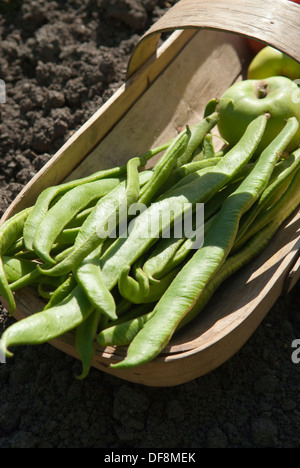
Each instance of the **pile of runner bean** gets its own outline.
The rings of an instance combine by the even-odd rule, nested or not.
[[[278,228],[300,203],[300,148],[289,154],[284,151],[298,130],[299,122],[293,117],[287,120],[284,128],[260,155],[256,150],[265,132],[268,116],[263,114],[251,122],[239,142],[231,148],[225,143],[221,151],[216,152],[212,137],[219,118],[218,112],[213,112],[193,126],[187,126],[173,140],[138,157],[131,158],[126,165],[98,172],[87,177],[47,188],[39,196],[33,206],[23,210],[4,222],[0,230],[0,294],[4,299],[12,316],[16,308],[15,292],[28,286],[45,301],[43,309],[13,324],[5,330],[0,341],[0,351],[12,357],[11,347],[45,343],[74,329],[74,344],[82,363],[82,372],[77,378],[88,376],[96,346],[127,346],[127,355],[123,360],[111,365],[117,368],[127,368],[143,365],[158,356],[176,332],[195,318],[202,310],[223,281],[256,256],[271,240]],[[176,237],[174,226],[180,222],[187,206],[193,214],[198,204],[204,204],[203,242],[195,249],[195,238],[184,233]],[[146,164],[155,154],[160,157],[150,170]],[[156,223],[158,213],[169,213]],[[151,236],[148,231],[151,224]]]

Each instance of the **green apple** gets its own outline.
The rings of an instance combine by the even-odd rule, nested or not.
[[[274,76],[284,76],[289,78],[292,80],[300,79],[300,63],[299,63],[283,53],[274,48],[268,46],[259,51],[250,64],[248,70],[247,79],[263,79]]]
[[[219,120],[218,127],[220,135],[231,145],[236,144],[240,139],[249,123],[258,116],[267,113],[269,117],[264,135],[256,152],[261,152],[275,137],[283,128],[288,118],[294,116],[300,121],[300,90],[295,82],[285,77],[277,76],[268,78],[264,80],[245,80],[237,82],[227,89],[220,99],[217,100],[216,109],[219,113]],[[286,149],[288,152],[292,151],[300,145],[300,129]]]

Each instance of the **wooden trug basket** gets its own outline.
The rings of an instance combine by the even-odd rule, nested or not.
[[[40,192],[48,186],[88,175],[96,171],[124,163],[130,158],[168,141],[177,134],[177,130],[187,124],[192,125],[202,118],[205,105],[211,99],[220,96],[231,84],[246,77],[245,73],[251,57],[245,38],[250,37],[277,48],[300,62],[300,6],[287,0],[242,0],[182,0],[173,7],[140,39],[130,59],[125,83],[67,142],[26,186],[5,213],[1,223],[23,208],[33,205]],[[252,262],[223,284],[199,317],[175,335],[169,344],[152,363],[133,369],[123,370],[111,369],[110,364],[124,358],[127,348],[97,347],[93,366],[122,379],[150,386],[172,386],[181,384],[203,375],[218,367],[240,349],[259,325],[278,298],[293,287],[299,276],[300,211],[296,211],[279,230],[269,246]],[[43,308],[44,304],[29,288],[16,293],[17,310],[14,317],[19,320]],[[78,359],[74,345],[74,333],[70,332],[50,344]],[[165,42],[159,43],[163,33],[168,33]]]

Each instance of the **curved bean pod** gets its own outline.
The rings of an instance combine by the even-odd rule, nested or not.
[[[280,212],[286,207],[286,210],[289,210],[289,206],[294,203],[294,200],[298,193],[298,189],[300,182],[300,173],[298,168],[297,170],[285,191],[279,199],[269,207],[256,216],[254,224],[252,224],[243,236],[237,240],[233,247],[233,252],[239,248],[251,237],[255,234],[267,224],[277,217]]]
[[[171,262],[179,248],[185,241],[185,237],[179,238],[169,237],[171,238],[164,238],[160,239],[155,246],[154,250],[148,255],[143,266],[143,270],[150,279],[158,279],[164,275],[164,270],[167,266]]]
[[[90,370],[92,361],[94,356],[96,343],[95,339],[97,334],[98,327],[101,311],[95,310],[76,328],[75,337],[75,347],[78,354],[81,360],[82,364],[82,370],[81,374],[76,377],[80,380],[85,379],[88,374]]]
[[[125,175],[127,170],[127,165],[114,167],[113,168],[99,171],[89,176],[63,183],[59,185],[49,187],[43,190],[38,197],[34,206],[24,226],[24,240],[27,250],[33,250],[33,245],[36,229],[47,212],[53,201],[54,201],[71,189],[83,184],[96,181],[102,179],[117,177],[121,177]],[[169,147],[173,140],[147,152],[140,157],[147,160],[147,161],[157,154],[158,154]]]
[[[29,260],[16,258],[8,256],[3,256],[2,258],[4,269],[5,275],[9,284],[21,279],[25,275],[32,272],[32,271],[36,270],[36,264]]]
[[[280,199],[288,186],[294,173],[297,171],[300,166],[300,148],[290,155],[279,167],[269,185],[261,196],[257,203],[248,211],[242,220],[234,247],[236,251],[242,243],[249,239],[253,233],[251,226],[254,219],[265,209],[267,205],[270,206]],[[260,222],[261,227],[266,221],[267,212],[265,210]],[[270,216],[270,211],[268,216]]]
[[[33,208],[29,207],[16,214],[4,222],[0,228],[0,256],[5,255],[9,248],[18,240],[22,237],[24,225]]]
[[[248,210],[259,196],[268,182],[277,161],[277,154],[284,149],[295,134],[299,126],[297,119],[290,118],[283,130],[266,149],[261,155],[250,174],[240,185],[236,191],[227,198],[211,226],[204,241],[203,247],[196,251],[191,260],[184,266],[155,307],[153,315],[136,336],[128,348],[127,356],[124,360],[111,366],[115,368],[124,368],[133,367],[147,363],[156,357],[168,343],[180,322],[196,303],[203,290],[213,276],[224,262],[235,240],[241,215]]]
[[[229,277],[259,254],[269,243],[282,223],[287,219],[300,203],[299,174],[293,187],[293,191],[285,196],[285,203],[283,203],[275,218],[273,217],[269,224],[265,225],[259,230],[249,239],[244,244],[239,252],[229,256],[207,285],[203,290],[196,303],[179,324],[176,330],[177,331],[194,319],[203,309],[219,286]],[[292,199],[289,195],[293,194]]]
[[[215,166],[221,159],[221,157],[215,157],[210,159],[190,162],[172,171],[168,179],[164,185],[162,190],[157,195],[164,195],[168,190],[173,190],[175,185],[183,181],[184,178],[193,173],[197,172],[210,166]]]
[[[175,140],[170,146],[164,155],[161,159],[156,165],[154,169],[153,176],[144,186],[141,191],[138,202],[143,204],[148,205],[164,183],[168,178],[172,170],[175,165],[178,158],[185,150],[187,146],[190,136],[189,131],[182,131]]]
[[[181,268],[181,267],[177,268],[174,268],[164,276],[158,280],[147,282],[147,287],[144,286],[145,281],[143,281],[145,274],[140,275],[140,277],[136,274],[136,279],[127,275],[129,272],[127,268],[122,272],[119,280],[118,285],[120,293],[125,299],[130,300],[135,304],[143,304],[152,303],[158,301],[163,294],[169,286]],[[142,282],[140,279],[141,276]]]
[[[212,136],[209,132],[209,134],[205,135],[203,142],[203,158],[205,159],[209,159],[215,157],[215,152],[213,144]]]
[[[56,265],[50,268],[46,265],[38,267],[43,274],[51,276],[59,276],[67,274],[80,264],[84,259],[88,255],[113,234],[122,216],[126,215],[128,207],[132,203],[136,202],[139,195],[139,183],[153,176],[151,171],[145,171],[139,174],[137,168],[145,163],[143,159],[135,158],[128,162],[128,177],[127,182],[121,183],[105,196],[100,199],[82,226],[76,238],[74,246],[68,254]]]
[[[34,250],[44,262],[51,264],[55,264],[55,262],[49,254],[57,238],[67,224],[71,221],[73,217],[87,206],[92,200],[99,199],[113,190],[121,182],[121,178],[107,178],[83,184],[75,187],[62,196],[58,202],[53,205],[47,212],[36,229],[33,245]]]
[[[136,269],[135,278],[129,276],[130,266],[126,266],[121,272],[118,284],[118,288],[120,293],[123,298],[134,303],[140,303],[139,299],[144,298],[148,296],[150,287],[148,278],[143,272],[141,268]]]
[[[29,208],[25,209],[15,215],[2,224],[0,228],[0,294],[5,300],[7,304],[10,316],[11,314],[12,316],[16,308],[15,300],[6,277],[4,268],[2,260],[2,257],[15,242],[22,236],[23,228],[25,222],[33,208]]]
[[[189,163],[193,156],[195,152],[205,140],[210,131],[216,126],[219,120],[219,114],[216,112],[214,112],[209,115],[205,117],[199,122],[191,128],[191,135],[186,149],[182,155],[178,159],[176,165],[178,168],[185,164]]]
[[[116,305],[112,295],[104,283],[100,266],[99,257],[100,259],[101,246],[87,256],[78,267],[74,268],[73,272],[77,282],[81,286],[89,300],[96,310],[106,315],[111,320],[117,319],[116,310]]]
[[[73,275],[72,274],[59,285],[54,292],[46,305],[45,304],[44,310],[50,309],[51,308],[57,305],[65,299],[74,289],[77,285],[77,283]]]
[[[59,304],[53,307],[31,315],[15,323],[5,330],[0,341],[0,351],[5,355],[9,357],[13,355],[8,348],[19,345],[33,345],[45,343],[56,338],[80,325],[94,310],[81,288],[78,285],[67,298]]]
[[[162,197],[134,219],[131,231],[127,238],[118,239],[106,253],[101,257],[100,261],[105,283],[110,290],[118,283],[120,273],[124,267],[131,265],[148,249],[154,244],[164,230],[181,218],[185,210],[195,203],[205,202],[210,198],[236,174],[250,160],[260,141],[265,129],[267,120],[267,116],[260,116],[251,123],[238,144],[227,153],[216,166],[210,167],[204,175],[183,186]],[[160,214],[164,214],[162,224],[155,223]]]
[[[133,313],[133,318],[129,318],[128,320],[117,323],[103,330],[98,334],[97,339],[98,344],[102,346],[124,346],[128,345],[132,342],[134,338],[142,328],[147,321],[152,317],[154,311],[147,312],[142,315],[139,309],[136,313],[136,317]]]

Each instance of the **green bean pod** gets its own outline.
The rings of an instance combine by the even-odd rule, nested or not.
[[[122,362],[112,365],[116,368],[128,368],[144,364],[152,360],[159,354],[169,341],[180,322],[196,303],[203,290],[213,276],[225,261],[235,240],[240,219],[243,213],[249,209],[265,188],[269,180],[277,160],[277,154],[285,148],[295,134],[299,127],[298,119],[290,118],[283,130],[266,149],[261,155],[250,174],[245,178],[236,191],[227,198],[207,233],[203,246],[196,252],[188,263],[183,267],[155,307],[153,315],[136,336],[128,348],[127,356]]]
[[[58,236],[56,239],[56,243],[59,244],[73,245],[75,242],[75,241],[80,229],[80,227],[74,227],[72,228],[64,229]]]
[[[293,188],[290,192],[285,194],[284,199],[285,203],[282,203],[275,217],[273,217],[269,223],[264,225],[261,229],[257,230],[253,236],[245,242],[241,249],[227,258],[224,263],[212,278],[203,290],[196,303],[179,324],[176,330],[177,331],[193,320],[204,308],[220,285],[228,278],[258,255],[268,244],[273,237],[280,226],[287,219],[300,203],[300,196],[299,183],[300,179],[299,174],[295,176]]]
[[[267,120],[267,116],[260,116],[250,124],[240,142],[225,155],[216,166],[208,168],[206,173],[187,184],[162,197],[133,220],[128,238],[119,238],[107,252],[100,259],[104,281],[109,289],[113,288],[118,282],[120,274],[124,267],[131,265],[153,245],[161,235],[171,224],[179,221],[187,210],[190,211],[191,206],[196,203],[206,202],[238,172],[243,166],[247,164],[257,147],[265,130]],[[163,217],[162,222],[157,224],[158,215]]]
[[[164,276],[158,280],[152,281],[147,280],[145,288],[145,274],[140,274],[140,278],[136,273],[135,278],[128,276],[129,270],[127,267],[123,270],[119,279],[118,285],[120,293],[125,299],[130,300],[135,304],[143,304],[152,303],[158,301],[169,286],[179,271],[181,267],[174,268]]]
[[[4,269],[5,275],[7,279],[8,283],[12,283],[21,279],[25,275],[32,272],[32,271],[36,270],[36,263],[29,260],[11,257],[9,256],[3,256],[2,258]]]
[[[148,205],[156,194],[167,180],[174,167],[179,156],[183,153],[187,146],[191,134],[187,130],[180,133],[173,143],[168,149],[161,160],[157,163],[154,169],[153,177],[144,185],[139,196],[138,202],[142,204]]]
[[[167,275],[174,269],[179,265],[180,265],[187,261],[193,254],[195,248],[199,248],[199,242],[196,235],[195,237],[191,237],[184,239],[184,241],[179,247],[174,254],[167,263],[161,265],[159,272],[159,277],[156,273],[156,277],[160,278]],[[209,219],[205,222],[204,227],[203,240],[215,218],[216,214]],[[197,244],[195,247],[195,243]]]
[[[21,253],[22,252],[24,252],[25,248],[24,240],[23,237],[21,237],[10,246],[6,251],[6,255],[11,256],[11,257]]]
[[[300,166],[300,149],[298,149],[287,158],[279,167],[281,170],[276,172],[274,176],[270,182],[271,182],[261,196],[257,203],[247,212],[241,222],[241,223],[235,244],[234,249],[238,249],[241,244],[251,237],[253,233],[251,225],[256,217],[263,212],[259,226],[263,226],[266,221],[266,216],[270,216],[270,211],[266,212],[266,208],[271,206],[280,199],[289,185],[295,173]]]
[[[33,208],[30,207],[23,210],[10,218],[5,222],[4,222],[0,228],[0,296],[3,297],[7,304],[10,316],[11,314],[12,316],[16,308],[15,300],[6,277],[3,263],[2,258],[7,252],[10,247],[22,236],[23,228],[24,224],[30,213]]]
[[[57,238],[67,224],[71,221],[74,216],[82,210],[93,200],[99,199],[109,193],[121,182],[121,178],[107,178],[77,186],[70,190],[60,198],[60,200],[51,207],[41,221],[35,232],[33,247],[34,250],[44,262],[51,264],[56,264],[50,255],[50,253]]]
[[[112,295],[104,283],[100,266],[99,257],[100,259],[101,246],[97,248],[82,261],[82,263],[73,270],[74,275],[78,284],[81,286],[89,300],[95,309],[106,315],[111,320],[117,319],[116,310],[116,305]]]
[[[0,260],[0,297],[2,297],[6,301],[9,313],[12,317],[16,308],[16,305],[15,300],[6,277],[3,263],[1,257]]]
[[[74,216],[73,218],[65,227],[66,230],[75,229],[79,229],[82,225],[83,223],[92,211],[94,207],[95,206],[88,206],[90,207],[84,209]]]
[[[59,285],[53,293],[51,297],[45,306],[44,309],[45,310],[49,309],[57,305],[65,299],[74,289],[77,285],[74,275],[71,274],[63,281]]]
[[[69,190],[81,185],[99,180],[108,178],[121,177],[126,175],[127,168],[127,164],[99,171],[89,176],[67,182],[54,186],[49,187],[43,190],[39,196],[24,226],[24,240],[27,250],[33,250],[33,246],[36,230],[52,203],[59,198]],[[172,140],[149,151],[139,157],[148,160],[168,148],[168,147],[172,142]]]
[[[164,274],[164,270],[170,263],[174,257],[176,253],[180,247],[185,241],[185,237],[179,238],[175,238],[170,236],[169,238],[162,238],[156,243],[155,247],[152,252],[148,255],[143,265],[143,269],[147,276],[152,279],[160,279]]]
[[[94,356],[96,343],[95,339],[97,335],[98,326],[101,312],[97,310],[95,310],[76,328],[75,335],[75,347],[78,354],[81,360],[82,364],[82,370],[81,374],[77,376],[77,379],[82,380],[87,377],[90,370],[92,361]]]
[[[28,286],[34,285],[35,287],[39,283],[43,276],[43,275],[38,269],[36,265],[36,268],[17,279],[9,285],[10,289],[15,292],[16,291]]]
[[[184,236],[180,238],[176,238],[172,236],[168,238],[161,238],[156,244],[154,249],[147,257],[143,265],[143,270],[150,279],[150,281],[159,280],[184,261],[189,255],[195,247],[195,242],[198,242],[198,237],[204,236],[213,220],[213,215],[207,220],[204,219],[204,226],[202,226],[202,222],[198,228],[193,223],[194,236]]]
[[[203,156],[204,160],[207,159],[214,158],[215,156],[215,152],[213,144],[212,136],[210,133],[206,135],[203,141]]]
[[[130,266],[126,266],[121,272],[118,284],[118,288],[120,293],[123,298],[134,303],[140,303],[140,301],[136,302],[138,297],[138,299],[147,297],[149,293],[150,286],[148,277],[144,274],[142,269],[138,268],[135,273],[135,278],[129,276]]]
[[[192,127],[191,131],[191,135],[186,149],[183,154],[179,157],[175,166],[179,167],[190,162],[195,152],[201,145],[205,140],[210,131],[216,126],[219,120],[219,114],[216,112],[214,112],[209,115],[203,118],[202,120]]]
[[[202,142],[205,136],[217,123],[219,119],[218,113],[214,113],[207,117],[191,128],[187,127],[187,129],[181,132],[168,149],[164,155],[154,168],[154,176],[142,189],[139,202],[148,205],[155,195],[160,193],[161,189],[165,189],[165,184],[169,182],[169,178],[174,171],[174,168],[179,168],[183,165],[187,164],[191,159],[195,150]]]
[[[206,168],[211,166],[215,166],[221,159],[220,157],[216,157],[210,159],[190,162],[180,167],[173,170],[158,195],[164,194],[168,191],[173,189],[176,184],[182,181],[186,177],[191,174],[197,172],[199,175],[199,171]]]
[[[140,175],[138,172],[138,167],[144,164],[144,160],[140,158],[134,158],[128,162],[128,166],[127,181],[121,183],[105,196],[100,199],[82,226],[76,238],[74,246],[71,250],[59,263],[49,269],[49,265],[38,267],[43,274],[51,276],[59,276],[67,274],[79,265],[85,258],[114,233],[119,222],[121,222],[121,217],[127,214],[128,207],[133,203],[136,202],[139,195],[139,187],[141,182],[149,179],[153,175],[151,171],[143,171]]]
[[[70,295],[63,301],[59,304],[51,308],[36,313],[16,322],[4,331],[0,341],[0,351],[9,358],[14,354],[8,348],[19,345],[36,345],[45,343],[52,340],[77,327],[93,312],[93,308],[80,286],[76,286]]]
[[[102,330],[97,337],[97,343],[101,346],[124,346],[128,345],[132,342],[134,338],[139,332],[143,327],[146,322],[151,318],[153,314],[153,310],[150,311],[143,314],[142,315],[138,309],[136,316],[134,316],[125,321],[122,321]]]
[[[24,228],[24,224],[28,218],[33,209],[32,207],[29,207],[16,214],[4,222],[0,228],[0,256],[5,255],[10,247],[17,241],[22,237],[23,230]]]
[[[118,317],[119,318],[128,312],[132,306],[132,302],[127,300],[122,297],[118,297],[118,300],[115,299],[116,305],[116,313]]]
[[[250,225],[246,233],[244,233],[242,237],[236,239],[236,242],[233,247],[233,251],[237,250],[250,238],[266,225],[276,218],[281,211],[285,209],[288,210],[291,203],[294,204],[294,196],[297,197],[298,189],[300,182],[300,173],[298,168],[297,170],[288,186],[280,198],[274,203],[269,207],[259,213],[255,219],[255,222]]]

